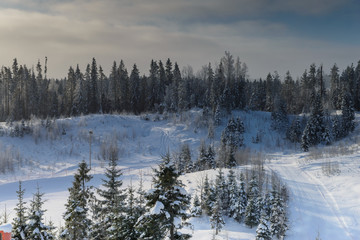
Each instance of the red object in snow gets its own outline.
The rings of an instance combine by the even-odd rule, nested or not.
[[[11,232],[8,232],[0,231],[0,240],[11,240]]]

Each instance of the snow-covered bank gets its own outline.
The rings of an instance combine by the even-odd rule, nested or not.
[[[150,121],[137,116],[111,115],[94,115],[68,119],[60,119],[55,122],[61,133],[52,135],[42,128],[36,142],[33,136],[26,135],[22,138],[5,136],[0,138],[4,150],[10,145],[22,157],[22,164],[16,165],[14,171],[0,175],[0,213],[5,205],[10,211],[10,219],[14,216],[13,208],[17,202],[16,195],[19,180],[23,180],[23,186],[26,190],[25,201],[29,202],[38,185],[44,194],[47,221],[51,219],[59,227],[62,223],[62,215],[65,211],[64,204],[68,196],[68,191],[79,162],[84,159],[89,160],[89,131],[93,130],[92,141],[92,173],[94,177],[89,184],[100,186],[106,164],[102,158],[105,149],[115,141],[118,145],[120,152],[119,166],[124,170],[122,179],[125,187],[131,183],[137,185],[141,174],[145,182],[145,188],[150,188],[152,175],[151,167],[156,167],[162,155],[169,151],[178,151],[181,143],[189,143],[194,161],[197,156],[197,150],[202,139],[207,139],[208,129],[196,123],[197,112],[190,112],[188,116],[184,116],[183,121],[172,117],[162,120],[150,115]],[[360,232],[360,207],[357,201],[360,195],[360,166],[359,162],[360,152],[357,148],[347,155],[330,157],[310,158],[311,153],[302,153],[270,129],[270,117],[269,113],[253,112],[235,112],[234,115],[241,115],[245,125],[245,144],[248,149],[261,154],[266,158],[265,169],[275,171],[287,184],[291,193],[289,205],[290,209],[288,239],[315,239],[318,233],[322,239],[356,239]],[[216,239],[254,239],[256,229],[250,229],[227,218],[225,226]],[[213,234],[208,217],[191,219],[194,227],[193,239],[211,239]],[[187,186],[188,192],[194,193],[199,180],[205,173],[201,172],[188,174],[180,178]],[[339,170],[330,176],[323,170],[327,159],[335,163],[334,167]],[[224,127],[224,124],[215,129],[215,140],[219,141],[221,131]],[[261,143],[253,143],[252,139],[259,132],[262,136]],[[215,176],[217,171],[208,171],[209,175]],[[62,134],[62,127],[67,134]],[[2,128],[7,129],[4,123]]]

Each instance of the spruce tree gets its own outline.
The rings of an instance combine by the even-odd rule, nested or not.
[[[255,226],[259,223],[260,213],[259,208],[261,207],[258,205],[259,197],[259,192],[258,183],[254,174],[253,176],[249,183],[248,196],[248,202],[245,213],[245,224],[251,228]]]
[[[238,206],[238,210],[237,214],[238,216],[234,218],[239,222],[242,221],[244,219],[247,205],[247,196],[245,183],[244,176],[244,175],[241,171],[239,179],[239,197],[238,202],[239,200]]]
[[[140,111],[140,80],[139,71],[136,65],[137,64],[134,64],[130,75],[129,88],[129,99],[130,109],[136,114],[138,114]]]
[[[89,87],[88,97],[89,95],[88,103],[88,107],[89,113],[97,113],[99,109],[99,105],[98,86],[98,79],[99,77],[98,70],[95,58],[92,59]]]
[[[66,205],[65,203],[66,210],[64,214],[65,227],[63,232],[61,234],[62,239],[70,240],[75,239],[84,240],[88,238],[91,222],[88,215],[88,204],[90,196],[90,187],[86,186],[86,183],[90,181],[92,177],[89,173],[90,170],[87,165],[83,160],[79,165],[78,171],[74,176],[73,186],[69,190],[69,195]]]
[[[271,125],[273,129],[280,132],[284,132],[287,129],[288,125],[288,120],[286,108],[286,104],[285,104],[284,100],[279,97],[276,97],[274,103],[274,109],[272,113],[271,114],[271,118],[272,122]]]
[[[25,240],[28,238],[26,228],[27,224],[26,223],[27,219],[26,212],[27,209],[25,205],[27,203],[24,201],[24,197],[25,189],[22,188],[22,183],[23,182],[19,181],[19,188],[16,192],[18,197],[18,202],[15,209],[14,209],[16,212],[16,216],[13,220],[12,227],[12,239],[17,240]]]
[[[170,154],[168,154],[163,157],[162,161],[158,169],[154,169],[155,176],[153,178],[154,189],[149,192],[146,196],[147,204],[149,211],[140,218],[137,224],[137,230],[142,233],[138,239],[162,239],[167,236],[170,240],[181,239],[187,239],[191,236],[186,234],[181,234],[178,230],[186,224],[186,220],[190,217],[186,212],[189,207],[189,197],[183,187],[182,182],[178,179],[179,173],[175,170],[175,166],[171,162]]]
[[[40,192],[39,188],[38,186],[37,191],[33,196],[33,199],[30,204],[30,207],[28,216],[28,220],[26,229],[25,229],[27,233],[28,239],[37,240],[50,240],[54,238],[55,237],[51,235],[49,231],[49,227],[44,225],[43,220],[43,218],[45,210],[43,210],[43,206],[44,202],[42,198],[44,194]]]
[[[287,131],[286,136],[290,141],[294,143],[299,142],[300,142],[301,138],[301,133],[302,135],[301,129],[300,122],[299,118],[295,118],[292,122],[288,130]]]
[[[272,236],[276,236],[278,239],[282,239],[285,235],[286,229],[287,231],[286,217],[286,213],[284,203],[284,201],[279,195],[276,191],[273,191],[273,199],[271,207],[270,224],[270,231]]]
[[[139,238],[139,234],[137,230],[136,232],[135,225],[136,223],[141,214],[141,212],[139,209],[135,195],[135,188],[134,188],[131,183],[130,185],[127,189],[127,195],[126,202],[124,210],[124,218],[122,224],[122,239],[127,240],[136,240]]]
[[[325,131],[324,113],[320,95],[318,94],[317,94],[314,100],[312,108],[311,115],[304,130],[302,137],[302,149],[307,152],[309,147],[314,146],[320,143],[324,140],[323,138]]]
[[[211,210],[213,203],[211,197],[211,185],[209,181],[208,177],[206,174],[204,181],[202,189],[200,199],[201,197],[201,207],[208,216],[212,215],[211,214]]]
[[[202,209],[200,200],[198,196],[199,195],[195,195],[195,196],[193,200],[192,208],[191,209],[191,213],[193,217],[198,217],[202,215]]]
[[[342,126],[341,122],[341,118],[337,115],[335,115],[332,120],[332,128],[334,139],[337,140],[341,139],[343,135],[344,135]]]
[[[199,154],[198,158],[196,162],[196,170],[200,171],[208,169],[208,163],[207,161],[208,159],[205,142],[203,141],[201,141],[199,149]]]
[[[228,206],[229,210],[228,212],[228,216],[238,220],[239,218],[240,220],[240,201],[239,203],[240,196],[239,191],[239,187],[237,184],[236,177],[235,179],[235,174],[234,170],[230,169],[227,178],[227,185],[229,198],[229,202]]]
[[[215,233],[216,235],[220,232],[222,228],[225,223],[223,217],[223,213],[221,197],[218,195],[214,204],[214,206],[212,209],[212,213],[210,218],[211,226],[214,230],[215,228]]]
[[[349,93],[345,93],[342,99],[341,109],[342,111],[342,121],[343,135],[345,136],[347,135],[354,130],[355,126],[354,119],[355,121],[355,114],[353,100],[352,102],[351,97]]]
[[[221,168],[218,170],[218,174],[216,176],[214,189],[215,193],[215,196],[220,198],[221,199],[220,206],[221,214],[227,215],[228,208],[229,204],[229,195],[226,180],[222,169]]]
[[[216,154],[212,146],[210,144],[208,147],[207,154],[206,159],[207,157],[207,164],[209,168],[210,169],[214,169],[216,167],[215,156]]]
[[[269,224],[267,218],[267,217],[264,213],[261,218],[258,226],[256,230],[256,236],[255,240],[271,240],[271,234],[269,228]]]
[[[121,170],[117,168],[117,151],[115,150],[110,154],[109,165],[105,172],[105,179],[101,180],[103,181],[102,188],[98,188],[98,193],[102,200],[100,200],[101,209],[101,213],[103,221],[100,223],[100,227],[105,230],[105,235],[109,237],[109,239],[117,239],[121,237],[123,216],[124,208],[124,202],[126,197],[121,188],[122,184],[122,180],[118,179],[122,176]]]
[[[179,156],[178,171],[181,173],[188,173],[193,171],[193,164],[192,164],[190,148],[188,144],[183,144],[181,147],[180,153]]]

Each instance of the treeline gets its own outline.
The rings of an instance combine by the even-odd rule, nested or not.
[[[218,110],[228,112],[234,109],[246,109],[273,112],[277,100],[285,102],[287,114],[309,113],[316,94],[321,94],[321,100],[326,109],[340,109],[343,97],[348,94],[354,105],[355,110],[360,110],[360,60],[356,67],[352,65],[347,67],[341,72],[335,64],[331,69],[330,73],[326,74],[322,66],[318,67],[314,64],[298,79],[293,79],[289,71],[283,80],[277,72],[267,75],[265,79],[249,80],[247,74],[247,67],[245,63],[241,63],[237,56],[236,60],[229,52],[225,52],[225,56],[220,59],[220,63],[215,66],[208,64],[195,74],[190,66],[184,67],[182,71],[176,62],[174,63],[169,59],[165,62],[151,60],[149,75],[141,76],[135,63],[129,72],[123,61],[113,63],[110,73],[106,75],[94,57],[83,72],[78,66],[70,67],[66,77],[62,79],[47,79],[47,58],[44,67],[38,62],[35,69],[22,65],[15,58],[12,67],[2,67],[0,74],[0,120],[5,121],[28,119],[33,115],[42,118],[64,116],[73,116],[92,113],[126,112],[138,114],[144,112],[182,111],[195,107],[205,108],[213,114]]]

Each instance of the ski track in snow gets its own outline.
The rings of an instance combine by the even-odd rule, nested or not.
[[[349,228],[344,218],[341,214],[340,209],[338,204],[331,193],[320,180],[312,176],[308,173],[303,171],[303,173],[307,176],[313,181],[317,182],[316,186],[318,191],[321,195],[323,199],[327,204],[327,206],[331,209],[333,213],[336,217],[339,223],[345,232],[347,236],[351,239],[356,239],[349,233]]]
[[[290,229],[288,233],[289,238],[294,240],[301,239],[315,239],[319,232],[321,239],[339,239],[343,240],[350,239],[355,239],[350,232],[344,217],[341,212],[338,204],[332,194],[320,180],[303,170],[299,163],[289,162],[295,160],[291,157],[288,161],[284,159],[289,157],[285,155],[286,156],[275,156],[270,164],[268,164],[268,168],[279,174],[286,183],[290,192]]]

